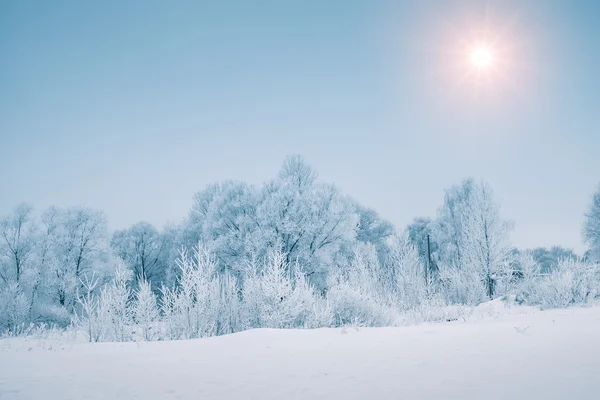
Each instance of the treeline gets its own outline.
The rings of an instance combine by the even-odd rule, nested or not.
[[[104,213],[79,207],[63,209],[52,207],[37,216],[29,205],[20,205],[0,221],[0,331],[18,332],[32,323],[84,327],[91,340],[116,340],[210,336],[256,327],[310,327],[346,324],[385,325],[397,323],[401,315],[453,304],[474,305],[488,299],[512,293],[525,302],[550,307],[593,301],[600,286],[597,262],[600,254],[600,190],[585,216],[583,235],[590,248],[583,259],[560,247],[519,251],[509,242],[513,224],[503,218],[489,185],[469,179],[447,190],[435,218],[417,218],[406,229],[398,231],[373,210],[363,207],[331,185],[319,182],[315,171],[299,157],[289,157],[277,176],[259,187],[231,181],[211,185],[195,195],[193,207],[184,221],[159,230],[144,221],[109,235]]]

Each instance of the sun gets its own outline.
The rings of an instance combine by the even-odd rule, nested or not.
[[[473,48],[470,53],[470,60],[472,65],[476,68],[482,70],[487,69],[491,67],[494,61],[494,57],[493,52],[490,47],[484,45],[480,45]]]

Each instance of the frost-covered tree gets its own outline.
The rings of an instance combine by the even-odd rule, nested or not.
[[[135,287],[140,281],[147,281],[156,285],[164,278],[165,267],[162,263],[164,259],[163,254],[166,250],[164,240],[155,227],[148,223],[140,222],[127,229],[114,232],[110,243],[111,247],[116,254],[132,271]]]
[[[214,256],[220,270],[225,271],[237,270],[253,253],[262,251],[263,242],[253,243],[251,236],[259,227],[256,218],[256,211],[258,196],[255,188],[242,182],[227,181],[221,184],[210,185],[204,190],[195,195],[194,202],[186,229],[186,237],[187,246],[194,245],[201,241]]]
[[[38,269],[34,261],[35,256],[36,234],[37,226],[32,214],[32,207],[26,204],[21,204],[15,208],[9,216],[0,219],[0,331],[7,329],[12,332],[16,332],[31,319],[32,302],[34,297],[33,293],[37,289],[36,285]]]
[[[128,328],[132,321],[132,314],[129,305],[131,294],[128,284],[131,278],[131,271],[127,270],[122,264],[118,264],[113,276],[112,282],[102,288],[100,299],[101,306],[104,312],[102,320],[105,327],[110,334],[112,340],[120,342],[128,340],[129,335]]]
[[[389,254],[388,240],[394,235],[394,227],[390,222],[385,220],[374,210],[355,204],[356,213],[358,214],[359,220],[356,236],[356,240],[360,242],[373,244],[377,252],[380,263],[384,263]]]
[[[267,243],[266,252],[280,251],[284,254],[287,265],[299,265],[303,270],[320,289],[324,288],[325,280],[328,271],[343,254],[356,240],[356,235],[359,219],[351,200],[344,196],[333,186],[316,182],[316,172],[299,157],[291,157],[286,160],[277,178],[267,183],[262,191],[260,204],[257,209],[257,219],[260,229],[256,231],[255,243]]]
[[[496,292],[495,287],[500,283],[504,283],[511,278],[510,272],[510,257],[512,253],[512,248],[509,241],[509,236],[512,229],[512,223],[501,218],[499,206],[494,199],[491,187],[484,182],[474,185],[467,202],[461,223],[462,227],[461,238],[459,244],[461,268],[470,270],[484,282],[486,296],[491,299]]]
[[[476,184],[473,179],[467,179],[459,185],[456,185],[446,190],[443,206],[438,209],[438,214],[432,229],[435,241],[438,246],[436,257],[438,264],[448,266],[460,263],[462,255],[465,231],[464,226],[466,216],[465,215]]]
[[[409,240],[417,249],[422,263],[427,266],[430,262],[429,269],[431,274],[435,274],[437,270],[436,263],[439,248],[434,231],[437,227],[435,222],[430,218],[419,217],[414,219],[412,223],[408,225],[407,230]]]
[[[245,307],[245,320],[248,326],[254,328],[262,327],[275,328],[282,328],[289,327],[293,317],[289,305],[290,300],[293,290],[289,269],[286,263],[285,255],[281,252],[272,253],[267,264],[260,272],[253,264],[244,280],[243,295]]]
[[[165,316],[170,337],[174,339],[179,338],[192,338],[212,336],[218,334],[219,325],[218,321],[220,312],[223,312],[221,301],[222,296],[220,277],[216,276],[217,267],[214,256],[204,246],[197,246],[192,251],[191,255],[186,251],[182,251],[178,263],[180,270],[177,288],[164,288],[162,295],[162,304],[161,308]]]
[[[512,224],[501,217],[499,205],[495,201],[490,186],[484,182],[477,183],[471,178],[447,190],[443,205],[438,211],[438,217],[432,225],[432,234],[436,245],[435,262],[439,268],[440,284],[450,302],[471,303],[479,301],[484,297],[492,298],[500,287],[503,292],[511,277],[510,270],[512,250],[509,240]]]
[[[35,245],[36,225],[32,214],[33,208],[27,204],[19,204],[9,216],[5,217],[0,220],[0,279],[7,285],[11,280],[19,283],[29,267],[31,267],[29,262],[34,252]]]
[[[103,275],[101,279],[109,275],[107,270],[100,268],[104,265],[108,269],[110,263],[107,259],[108,239],[107,221],[103,213],[85,208],[74,207],[66,209],[53,209],[51,213],[56,213],[55,217],[58,225],[51,238],[54,262],[52,264],[53,269],[51,274],[53,281],[50,283],[54,288],[56,302],[70,311],[76,301],[76,291],[84,274],[95,272],[99,278]]]
[[[428,288],[432,285],[433,279],[425,273],[425,266],[422,262],[417,249],[410,240],[408,232],[404,232],[403,234],[393,239],[390,254],[388,261],[388,269],[394,272],[390,280],[393,284],[391,290],[394,295],[394,299],[399,308],[405,310],[412,309],[418,306],[427,300],[428,294]]]
[[[316,182],[316,171],[297,156],[286,159],[278,176],[259,188],[239,182],[227,182],[211,185],[195,196],[193,207],[183,230],[181,243],[188,248],[200,242],[213,254],[219,271],[233,271],[238,278],[243,267],[253,257],[264,261],[272,252],[280,252],[284,255],[287,266],[299,265],[303,272],[323,289],[327,272],[331,267],[347,258],[357,238],[357,232],[361,233],[360,240],[375,240],[382,245],[390,229],[387,224],[379,219],[375,213],[364,210],[362,225],[354,202],[339,193],[335,187]]]
[[[596,262],[600,262],[600,185],[593,197],[588,210],[585,215],[585,220],[583,226],[583,235],[584,241],[589,245],[589,260]]]
[[[155,294],[154,294],[148,281],[144,280],[138,280],[138,287],[135,292],[135,300],[133,312],[134,320],[140,330],[140,335],[142,339],[147,341],[156,339],[157,331],[155,325],[160,316],[159,313]]]
[[[56,289],[58,286],[58,278],[55,274],[60,268],[59,264],[63,260],[59,257],[61,242],[60,243],[61,219],[59,210],[54,207],[51,207],[42,214],[36,239],[36,248],[33,257],[33,261],[36,265],[35,274],[32,278],[32,283],[30,309],[31,318],[61,325],[67,325],[70,318],[69,312],[60,306],[56,306],[55,301]]]

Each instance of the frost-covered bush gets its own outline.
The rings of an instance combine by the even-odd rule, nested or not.
[[[285,256],[280,252],[274,252],[270,257],[265,267],[259,272],[256,263],[250,264],[245,277],[243,287],[244,320],[247,328],[257,328],[261,327],[274,328],[311,328],[323,326],[328,326],[331,320],[331,313],[326,301],[317,292],[304,273],[296,264],[292,270],[285,260]]]
[[[373,255],[372,249],[368,247],[356,247],[354,255],[354,259],[348,267],[339,269],[330,275],[328,285],[327,299],[332,311],[335,326],[355,325],[362,326],[389,326],[396,324],[397,313],[393,305],[393,295],[390,291],[390,283],[385,281],[386,276],[377,260]]]
[[[447,266],[443,265],[439,267],[440,293],[448,304],[476,305],[486,300],[486,292],[485,284],[483,283],[479,274],[467,268],[452,266]]]
[[[516,302],[521,303],[532,304],[536,302],[539,296],[538,289],[542,280],[541,271],[541,266],[535,259],[531,252],[523,252],[517,256],[517,270],[519,277],[515,287],[516,297]]]
[[[373,293],[368,293],[355,286],[350,285],[346,282],[340,282],[329,290],[327,298],[332,311],[334,326],[344,326],[348,325],[361,326],[390,326],[395,325],[397,315],[393,308],[382,302],[377,300]]]
[[[301,328],[314,328],[331,326],[333,319],[332,311],[327,300],[320,295],[299,268],[295,268],[293,279],[294,288],[289,301],[292,317],[291,326]]]
[[[173,339],[207,337],[232,333],[243,329],[242,320],[242,313],[237,279],[228,273],[216,274],[216,263],[210,252],[204,246],[199,246],[194,249],[191,258],[187,252],[182,252],[178,264],[180,269],[178,287],[173,289],[163,287],[160,308],[163,316],[164,336]]]
[[[162,309],[167,321],[172,339],[183,338],[191,338],[211,336],[216,334],[218,303],[214,281],[215,263],[213,257],[204,247],[199,246],[194,249],[191,258],[185,250],[181,254],[178,264],[180,271],[179,284],[177,289],[169,289],[163,292]]]
[[[570,305],[581,305],[589,303],[598,297],[600,292],[600,269],[598,264],[591,264],[572,259],[566,259],[559,262],[555,269],[540,279],[538,284],[530,286],[529,292],[524,295],[529,304],[541,306],[543,308],[557,308],[566,307]]]
[[[77,293],[78,311],[73,318],[72,324],[75,329],[83,329],[86,333],[87,338],[90,342],[107,341],[128,341],[131,337],[131,326],[133,322],[130,300],[131,292],[128,286],[131,274],[123,265],[119,264],[115,270],[112,281],[99,289],[99,280],[93,273],[91,277],[85,276],[81,281],[83,291]]]
[[[290,300],[293,292],[293,287],[288,266],[285,261],[284,255],[279,251],[271,255],[265,268],[260,273],[253,264],[244,281],[243,297],[245,305],[245,318],[248,328],[264,327],[269,328],[282,328],[290,326],[294,317]]]
[[[92,277],[86,276],[81,281],[84,293],[78,292],[77,298],[80,308],[80,312],[76,313],[73,319],[73,326],[77,329],[82,328],[86,333],[88,342],[97,342],[101,340],[105,327],[105,317],[106,313],[104,307],[104,303],[100,301],[99,297],[95,292],[98,286],[98,280],[92,273]]]
[[[30,303],[26,295],[17,282],[12,282],[0,290],[0,332],[5,331],[5,330],[13,334],[18,334],[29,322]]]

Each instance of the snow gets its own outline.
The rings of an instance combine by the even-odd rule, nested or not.
[[[0,340],[0,400],[135,399],[457,399],[597,399],[600,392],[600,306],[544,311],[521,307],[508,307],[498,301],[479,306],[466,321],[395,328],[358,328],[303,330],[253,330],[227,336],[187,341],[127,343],[70,343],[64,340],[26,340],[22,338]]]

